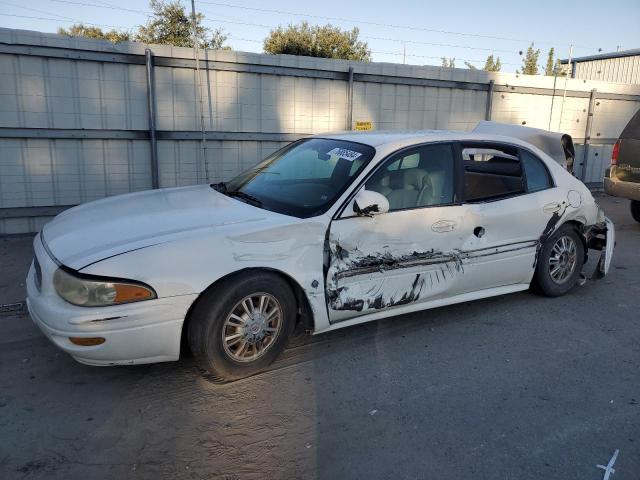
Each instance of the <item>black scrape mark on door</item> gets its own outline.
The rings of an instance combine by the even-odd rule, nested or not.
[[[344,260],[348,258],[349,256],[349,252],[340,245],[341,244],[336,243],[335,250],[335,254],[336,258],[340,260]]]
[[[349,252],[338,244],[336,244],[335,251],[335,256],[337,260],[347,260],[337,274],[341,277],[346,277],[374,272],[404,268],[425,264],[445,264],[447,269],[454,268],[457,272],[464,273],[462,258],[462,252],[455,251],[444,253],[433,249],[421,252],[415,251],[409,254],[399,256],[395,256],[388,252],[377,254],[371,254],[354,259],[349,258]]]
[[[548,221],[542,233],[539,238],[534,259],[533,267],[536,267],[540,251],[546,242],[549,238],[555,231],[558,224],[560,220],[566,211],[567,207],[567,203],[562,201],[561,208],[556,212],[554,212]]]
[[[417,274],[412,284],[410,291],[404,293],[400,299],[396,301],[392,296],[385,304],[381,295],[370,301],[368,303],[369,308],[373,308],[377,309],[408,304],[418,300],[425,282],[421,274]]]
[[[332,310],[362,311],[366,305],[368,309],[373,309],[377,310],[394,306],[409,304],[418,300],[424,286],[425,281],[422,275],[417,273],[410,290],[406,292],[396,301],[392,296],[386,302],[382,293],[373,298],[367,300],[351,298],[340,301],[339,297],[339,293],[345,290],[340,287],[335,294],[329,299]]]
[[[352,310],[357,311],[359,312],[363,310],[364,306],[364,300],[360,299],[349,299],[342,303],[342,304],[339,310]]]
[[[327,292],[329,304],[332,310],[343,310],[362,311],[364,307],[364,299],[348,298],[342,301],[340,298],[341,293],[349,291],[347,287],[341,287],[334,290],[331,290]]]

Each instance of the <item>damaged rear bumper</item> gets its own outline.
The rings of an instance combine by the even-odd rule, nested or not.
[[[596,269],[595,276],[600,278],[606,275],[609,271],[615,246],[615,227],[612,221],[605,216],[603,221],[595,225],[590,228],[587,240],[587,245],[589,249],[601,250],[600,258]]]

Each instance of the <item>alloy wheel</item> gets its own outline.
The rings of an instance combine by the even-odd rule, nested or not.
[[[274,343],[281,329],[283,322],[282,308],[276,298],[269,293],[252,293],[244,298],[235,305],[227,317],[222,330],[222,339],[225,352],[234,360],[240,362],[250,362],[262,357]]]
[[[549,259],[549,272],[552,280],[557,284],[562,284],[566,283],[575,271],[577,263],[577,247],[575,241],[570,237],[565,235],[559,238],[555,243],[551,251]]]

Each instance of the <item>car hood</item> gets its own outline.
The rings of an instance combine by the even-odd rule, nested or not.
[[[45,246],[60,263],[77,270],[103,259],[134,250],[171,241],[184,236],[213,229],[230,228],[234,225],[252,222],[265,222],[274,217],[283,217],[282,215],[252,206],[217,192],[208,185],[154,190],[111,197],[74,207],[60,214],[43,228],[42,235]]]

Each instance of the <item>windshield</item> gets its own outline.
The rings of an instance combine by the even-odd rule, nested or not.
[[[220,192],[259,207],[300,218],[305,218],[322,214],[331,206],[344,191],[351,181],[374,156],[376,150],[369,146],[352,142],[329,139],[312,138],[296,142],[277,152],[256,166],[244,172],[226,184],[212,185]]]

